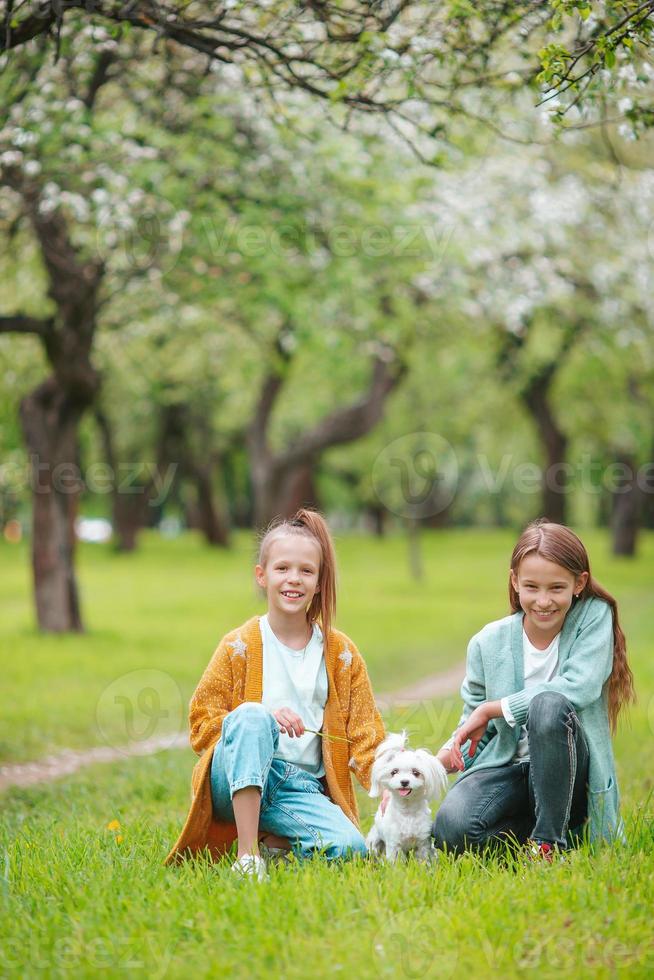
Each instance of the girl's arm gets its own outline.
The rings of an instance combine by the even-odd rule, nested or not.
[[[479,714],[481,706],[495,704],[499,707],[499,702],[486,702],[486,685],[480,644],[477,636],[473,636],[468,645],[466,663],[466,675],[462,684],[461,693],[464,704],[462,713],[455,730],[438,754],[441,762],[451,771],[469,767],[478,746],[484,747],[495,733],[487,732],[488,719],[484,724],[482,732],[476,732],[479,725]],[[461,755],[461,748],[469,739],[471,743],[465,757]],[[501,709],[496,714],[488,717],[500,716]]]
[[[375,701],[366,666],[362,656],[350,640],[350,648],[352,652],[350,698],[348,716],[346,722],[346,734],[350,744],[350,767],[365,790],[370,790],[370,773],[374,759],[374,752],[385,737],[385,728]]]
[[[220,737],[223,720],[232,708],[234,681],[230,652],[226,636],[219,645],[203,674],[190,702],[189,709],[190,743],[194,751],[200,755]]]
[[[610,606],[602,600],[589,600],[592,604],[587,615],[587,620],[573,642],[570,651],[557,676],[550,681],[541,683],[507,696],[507,704],[517,724],[522,725],[526,721],[530,702],[535,695],[544,691],[553,691],[566,697],[577,710],[585,708],[600,697],[605,683],[612,671],[614,642],[612,612]]]
[[[536,695],[545,691],[552,691],[564,695],[576,709],[580,710],[597,700],[601,696],[603,685],[611,674],[613,659],[613,628],[611,607],[600,600],[589,611],[588,621],[574,639],[569,654],[558,675],[550,681],[525,688],[508,696],[506,702],[516,725],[522,725],[526,723],[530,701]],[[456,768],[463,769],[466,765],[461,749],[466,740],[471,740],[468,752],[469,765],[478,745],[484,743],[486,727],[493,718],[504,716],[501,700],[481,702],[469,715],[452,739],[451,754]]]

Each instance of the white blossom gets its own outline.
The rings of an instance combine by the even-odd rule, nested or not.
[[[0,164],[7,167],[20,165],[20,164],[23,159],[23,154],[17,150],[5,150],[0,156]]]
[[[28,147],[33,145],[39,141],[36,133],[25,130],[18,130],[13,137],[13,142],[15,146],[22,147]]]

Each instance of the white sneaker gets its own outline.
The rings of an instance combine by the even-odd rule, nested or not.
[[[269,880],[264,860],[259,855],[245,854],[236,860],[232,866],[231,870],[243,879],[252,877],[259,881],[265,881]]]

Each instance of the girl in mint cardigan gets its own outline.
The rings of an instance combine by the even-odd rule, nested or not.
[[[465,706],[457,730],[437,755],[449,772],[463,771],[439,810],[432,828],[436,846],[457,853],[467,848],[478,849],[509,840],[527,844],[530,852],[551,861],[556,851],[573,845],[585,831],[591,839],[624,839],[611,739],[621,707],[634,699],[633,678],[627,661],[625,638],[620,627],[615,599],[592,578],[587,552],[579,538],[567,527],[541,520],[527,526],[516,545],[510,562],[509,593],[513,614],[489,624],[471,639],[468,649],[466,675],[461,691]]]

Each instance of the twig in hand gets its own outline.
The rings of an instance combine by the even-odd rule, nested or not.
[[[325,738],[332,740],[341,741],[348,743],[352,740],[347,739],[347,738],[317,731],[305,728],[305,732],[308,732],[319,736]]]

